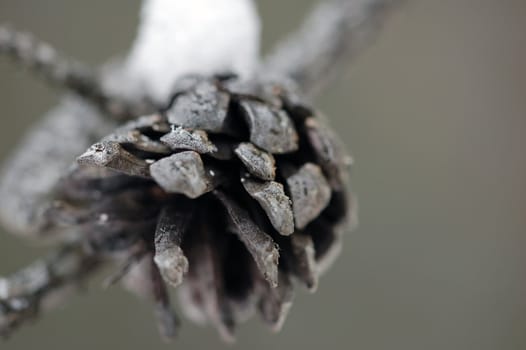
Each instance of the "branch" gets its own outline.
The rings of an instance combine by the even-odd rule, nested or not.
[[[7,336],[13,331],[24,323],[36,317],[41,310],[50,308],[63,299],[65,293],[80,282],[95,270],[100,265],[100,261],[88,253],[79,245],[72,245],[63,248],[58,252],[44,260],[36,262],[31,265],[7,278],[0,278],[0,336]]]
[[[364,49],[381,27],[386,16],[401,0],[328,0],[315,7],[299,29],[280,42],[264,62],[263,70],[288,76],[297,82],[307,94],[312,95],[318,91],[341,71],[342,65],[346,64]]]
[[[144,100],[136,102],[128,101],[109,95],[103,85],[98,73],[86,65],[82,63],[63,56],[50,45],[35,38],[29,34],[16,31],[6,26],[0,25],[0,54],[9,56],[20,65],[41,75],[53,84],[71,91],[97,106],[103,112],[117,119],[128,119],[133,116],[144,114],[152,110],[152,106]]]

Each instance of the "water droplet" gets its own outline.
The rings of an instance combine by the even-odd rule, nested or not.
[[[101,214],[100,215],[98,221],[100,224],[104,224],[108,222],[109,218],[109,215],[105,213]]]

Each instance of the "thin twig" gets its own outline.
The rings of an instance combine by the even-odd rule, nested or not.
[[[327,0],[316,6],[299,29],[291,34],[278,44],[264,62],[263,68],[267,72],[288,76],[297,82],[307,94],[312,95],[318,91],[341,71],[342,66],[357,55],[370,41],[381,27],[386,16],[395,5],[401,3],[403,0]]]
[[[53,306],[64,298],[64,293],[76,286],[100,265],[100,260],[89,253],[79,245],[72,245],[62,248],[56,253],[44,260],[38,261],[8,277],[0,279],[0,336],[7,336],[22,324],[35,318],[39,312]]]
[[[105,113],[119,120],[127,119],[151,112],[153,108],[151,104],[144,99],[137,101],[126,101],[115,96],[110,96],[103,86],[98,71],[78,61],[63,56],[48,43],[38,40],[29,34],[17,31],[7,26],[0,25],[0,54],[9,56],[22,66],[37,72],[53,84],[71,91],[97,106]]]

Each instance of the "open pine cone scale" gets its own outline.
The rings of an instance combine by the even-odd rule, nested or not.
[[[169,107],[157,114],[141,117],[122,126],[93,146],[78,158],[78,163],[60,183],[56,191],[56,200],[46,213],[46,229],[61,229],[80,232],[80,238],[97,255],[123,255],[131,261],[122,272],[129,279],[139,272],[139,264],[150,264],[151,268],[143,268],[142,278],[150,279],[153,293],[143,292],[160,306],[159,318],[164,335],[171,336],[177,323],[166,299],[165,283],[179,288],[184,312],[195,322],[211,321],[225,339],[232,339],[235,325],[246,320],[256,309],[273,329],[279,329],[292,302],[294,279],[311,290],[316,290],[319,275],[335,257],[340,242],[342,227],[349,222],[350,204],[347,188],[350,159],[333,133],[315,111],[305,103],[290,82],[242,82],[231,76],[209,78],[190,76],[180,80]]]

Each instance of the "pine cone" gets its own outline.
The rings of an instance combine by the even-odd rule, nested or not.
[[[193,321],[211,321],[226,339],[232,339],[235,325],[245,320],[256,310],[273,329],[280,329],[292,301],[294,279],[312,291],[316,289],[319,274],[325,270],[338,251],[342,226],[350,221],[347,188],[347,170],[351,162],[336,137],[315,111],[306,104],[291,82],[242,82],[231,76],[209,78],[190,76],[180,80],[169,107],[158,114],[139,118],[126,124],[93,146],[78,158],[78,164],[58,185],[55,204],[46,213],[48,228],[74,228],[92,251],[100,256],[123,253],[130,260],[121,273],[131,275],[144,271],[131,284],[156,300],[164,335],[171,336],[177,322],[170,308],[164,282],[178,287],[184,310]]]

